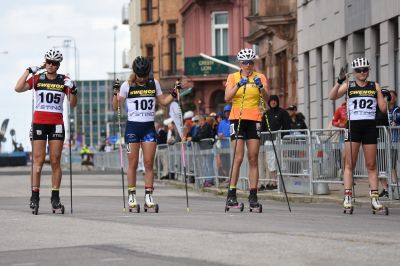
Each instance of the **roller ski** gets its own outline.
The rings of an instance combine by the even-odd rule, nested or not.
[[[37,192],[33,192],[31,197],[30,200],[30,209],[32,209],[32,214],[37,215],[38,215],[39,205],[40,198],[39,197],[39,193]]]
[[[147,191],[146,190],[145,195],[144,212],[147,212],[149,210],[154,210],[155,213],[157,213],[159,212],[159,208],[158,204],[154,203],[152,195],[152,191]]]
[[[248,198],[249,200],[249,211],[251,212],[256,211],[254,212],[262,213],[262,203],[261,205],[258,201],[257,194],[252,191],[251,191]]]
[[[349,191],[345,191],[345,195],[343,205],[343,213],[346,214],[353,214],[353,205],[352,196],[352,192],[351,190]]]
[[[133,211],[137,213],[140,213],[140,205],[137,203],[136,198],[136,193],[133,191],[128,191],[128,206],[129,212],[131,212]]]
[[[60,198],[56,196],[52,196],[51,201],[52,210],[53,214],[55,213],[59,213],[63,214],[65,213],[65,209],[64,205],[61,204],[60,199]]]
[[[236,190],[237,189],[230,189],[229,191],[228,189],[228,194],[225,208],[225,212],[229,211],[231,208],[234,209],[239,209],[242,213],[244,209],[244,204],[237,201]]]
[[[371,191],[370,194],[371,198],[371,202],[372,212],[375,216],[375,214],[380,214],[389,215],[389,211],[388,207],[384,206],[380,203],[378,191]]]

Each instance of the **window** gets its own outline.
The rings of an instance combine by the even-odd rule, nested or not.
[[[147,0],[146,3],[146,21],[148,21],[149,22],[153,20],[152,17],[152,8],[153,10],[152,4],[152,0]]]
[[[259,0],[251,0],[251,15],[253,16],[258,15],[259,11]]]
[[[169,61],[169,74],[171,75],[176,74],[177,70],[177,59],[176,30],[176,24],[174,23],[169,23],[168,25],[168,29],[169,49],[169,56],[170,54]]]
[[[149,44],[147,44],[146,47],[146,53],[147,57],[150,61],[152,66],[152,68],[154,68],[153,65],[153,60],[154,56],[153,51],[153,45]]]
[[[228,13],[226,12],[216,12],[212,14],[212,38],[213,54],[217,56],[228,55]]]

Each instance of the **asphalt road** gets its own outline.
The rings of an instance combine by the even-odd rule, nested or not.
[[[289,213],[285,202],[263,201],[264,213],[250,213],[247,208],[242,214],[237,209],[224,214],[224,198],[209,194],[189,191],[191,212],[186,211],[185,191],[157,183],[154,197],[160,206],[160,213],[135,213],[123,212],[121,185],[121,175],[117,173],[87,172],[74,175],[74,213],[70,214],[68,176],[64,177],[61,198],[66,207],[66,214],[52,214],[50,207],[50,180],[48,175],[43,175],[39,216],[32,215],[28,206],[30,193],[29,176],[25,169],[0,169],[0,265],[222,265],[398,265],[400,258],[400,209],[390,209],[390,216],[372,215],[369,208],[356,208],[354,215],[344,215],[340,206],[335,204],[292,204],[292,213]],[[139,181],[138,198],[142,205],[144,193],[143,183]]]

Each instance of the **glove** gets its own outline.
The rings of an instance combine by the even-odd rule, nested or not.
[[[120,89],[120,83],[119,79],[116,79],[114,84],[113,87],[113,95],[115,96],[119,93]]]
[[[337,82],[337,83],[341,85],[346,79],[347,78],[345,69],[343,68],[345,67],[341,67],[339,74],[339,76]]]
[[[391,100],[391,96],[390,92],[386,89],[381,89],[382,94],[385,99],[386,97],[387,102],[390,102]]]
[[[248,78],[246,77],[245,77],[241,78],[241,79],[237,84],[238,87],[241,87],[248,83]]]
[[[67,78],[65,79],[64,80],[64,86],[70,89],[74,89],[75,88],[75,84],[74,83],[71,79]]]
[[[174,87],[171,91],[170,93],[175,100],[178,96],[178,90],[182,89],[182,88],[181,84],[179,80],[178,79],[175,83]]]
[[[29,68],[25,69],[29,71],[29,73],[33,74],[37,73],[40,69],[40,67],[36,66],[30,66],[32,67],[27,67]]]
[[[181,90],[182,88],[181,84],[179,80],[178,79],[175,83],[174,89]]]
[[[257,76],[254,77],[254,82],[261,92],[261,88],[262,90],[263,88],[264,87],[262,83],[261,78],[260,78]]]

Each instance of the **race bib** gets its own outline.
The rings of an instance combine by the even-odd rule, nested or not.
[[[63,103],[65,94],[60,92],[43,90],[39,90],[37,91],[36,92],[36,100],[35,111],[51,112],[56,113],[63,113]]]

